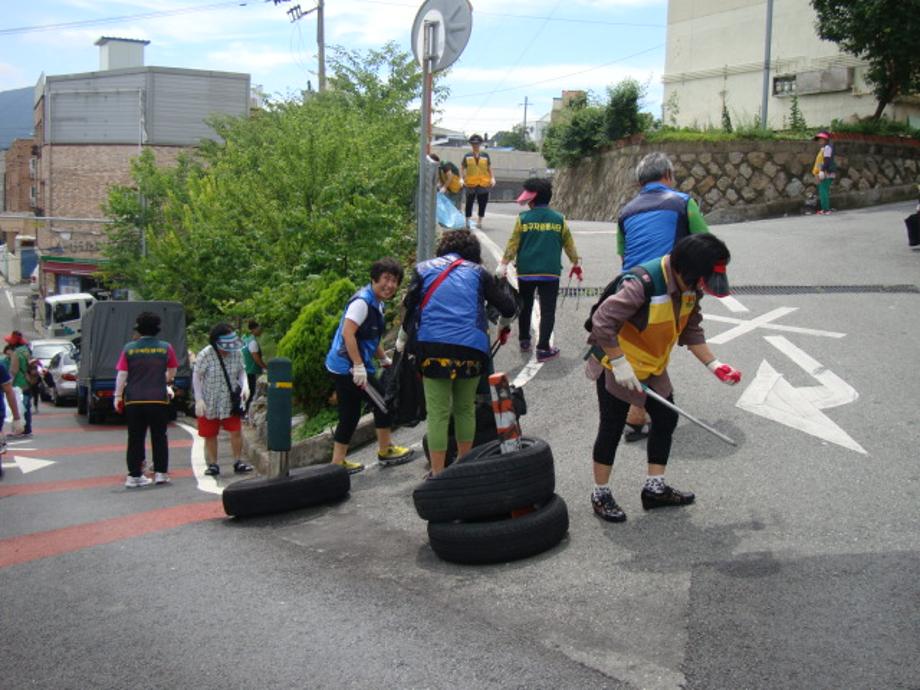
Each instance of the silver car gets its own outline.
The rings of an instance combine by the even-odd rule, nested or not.
[[[66,339],[36,339],[31,344],[32,353],[31,358],[38,361],[40,380],[39,389],[42,399],[46,400],[51,399],[51,379],[47,372],[51,361],[55,354],[63,352],[71,351],[74,347],[73,343]]]
[[[65,351],[59,352],[53,356],[47,369],[47,379],[50,379],[49,391],[52,402],[55,406],[61,406],[65,401],[72,400],[76,403],[77,397],[77,374],[78,366],[73,356],[76,349],[72,347]]]

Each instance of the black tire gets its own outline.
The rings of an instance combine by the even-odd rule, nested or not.
[[[521,451],[504,455],[500,454],[500,444],[497,440],[477,447],[437,476],[426,480],[415,489],[413,497],[420,518],[434,522],[487,518],[509,513],[513,510],[545,502],[554,494],[555,484],[552,453],[548,444],[540,438],[523,437]]]
[[[61,399],[57,394],[55,386],[50,388],[51,393],[50,397],[51,399],[51,403],[56,407],[60,407],[64,404]]]
[[[226,487],[222,493],[223,506],[228,516],[247,517],[284,512],[336,501],[344,497],[350,491],[350,477],[344,467],[330,464],[293,469],[288,477],[255,478],[238,481]]]
[[[86,413],[86,399],[82,388],[78,386],[77,393],[77,413],[81,415]]]
[[[473,564],[501,563],[528,557],[544,552],[559,543],[568,531],[569,522],[567,508],[561,497],[555,495],[535,511],[519,517],[487,522],[428,523],[428,533],[431,547],[440,558],[456,563]]]
[[[89,424],[101,424],[103,420],[103,415],[94,408],[91,391],[87,390],[86,396],[85,407],[87,415],[87,420]]]

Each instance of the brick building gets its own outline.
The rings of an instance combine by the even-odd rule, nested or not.
[[[4,210],[12,212],[30,212],[35,204],[35,196],[37,192],[38,177],[36,165],[34,139],[14,139],[6,152],[5,159]]]

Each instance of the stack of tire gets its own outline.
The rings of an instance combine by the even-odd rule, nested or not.
[[[476,447],[437,476],[427,479],[412,494],[419,517],[428,521],[428,534],[431,547],[441,559],[466,564],[500,563],[533,556],[556,546],[566,535],[569,524],[567,508],[562,498],[555,494],[554,460],[549,445],[539,438],[522,437],[520,450],[502,455],[499,441],[493,441]]]

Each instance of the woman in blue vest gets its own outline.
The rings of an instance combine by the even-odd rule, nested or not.
[[[505,282],[497,279],[481,265],[481,252],[478,240],[467,229],[443,233],[436,251],[437,257],[417,265],[404,302],[405,312],[404,323],[417,323],[416,353],[423,379],[427,412],[427,425],[432,477],[443,471],[447,449],[449,420],[453,415],[459,458],[471,449],[475,433],[475,395],[480,379],[488,364],[490,349],[486,303],[495,307],[504,318],[514,317],[517,310],[516,300]],[[401,329],[396,349],[402,351],[407,338]]]
[[[363,471],[365,465],[345,460],[349,445],[359,420],[364,402],[371,402],[378,442],[378,461],[384,466],[404,463],[412,459],[414,453],[410,449],[392,444],[390,431],[391,423],[390,416],[376,406],[368,395],[367,388],[372,387],[382,399],[383,391],[375,377],[374,358],[385,368],[393,364],[381,346],[381,338],[385,329],[384,302],[394,296],[404,276],[403,268],[395,259],[385,258],[375,262],[370,269],[371,282],[356,292],[348,302],[326,357],[325,364],[334,381],[338,408],[339,421],[334,433],[333,463],[340,464],[351,474]]]

